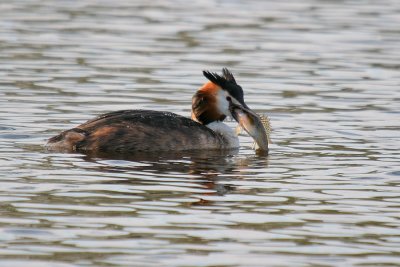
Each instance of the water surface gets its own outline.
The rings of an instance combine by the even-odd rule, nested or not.
[[[400,152],[400,51],[400,3],[394,0],[374,1],[216,1],[86,1],[14,1],[1,4],[0,33],[0,266],[185,266],[399,266],[400,258]],[[230,68],[245,91],[246,103],[258,112],[269,114],[273,128],[271,152],[268,156],[257,156],[252,149],[252,141],[247,135],[240,136],[242,148],[237,153],[221,154],[208,153],[124,159],[93,158],[78,154],[47,153],[42,147],[47,138],[107,111],[136,108],[165,110],[189,116],[191,96],[206,79],[200,74],[203,69],[218,71],[223,67]]]

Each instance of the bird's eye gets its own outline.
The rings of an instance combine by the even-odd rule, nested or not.
[[[226,99],[228,102],[232,102],[230,101],[232,100],[230,96],[227,96]]]

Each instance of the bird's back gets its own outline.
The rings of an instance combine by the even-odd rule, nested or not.
[[[224,141],[222,137],[205,126],[190,119],[170,112],[165,112],[145,110],[122,110],[101,115],[80,125],[75,128],[65,131],[49,139],[47,146],[48,150],[65,151],[90,152],[111,153],[127,153],[145,151],[174,151],[204,149],[222,149]]]

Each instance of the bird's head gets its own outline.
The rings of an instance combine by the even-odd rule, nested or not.
[[[261,150],[268,151],[268,142],[267,135],[259,116],[248,107],[244,100],[244,95],[242,87],[237,83],[233,75],[228,69],[224,68],[221,77],[219,74],[207,71],[203,71],[203,74],[209,81],[200,88],[192,98],[192,119],[206,125],[211,122],[224,120],[228,116],[233,117],[241,126],[255,141]]]

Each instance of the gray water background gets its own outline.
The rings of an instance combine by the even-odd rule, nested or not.
[[[400,266],[400,2],[395,0],[371,1],[332,1],[318,0],[296,1],[226,1],[210,0],[188,1],[0,1],[0,266],[324,266]],[[250,137],[242,134],[240,152],[232,155],[193,154],[182,157],[155,157],[134,160],[91,158],[78,154],[47,153],[43,147],[47,138],[105,112],[123,109],[139,108],[171,111],[186,116],[190,114],[191,95],[206,81],[201,70],[219,71],[223,67],[229,67],[243,87],[247,104],[258,112],[269,114],[273,129],[271,151],[268,157],[255,155]]]

